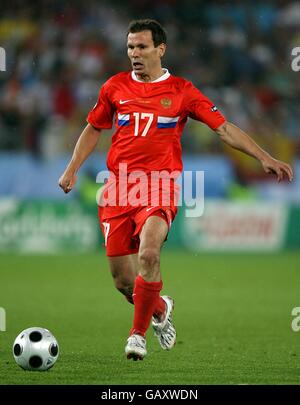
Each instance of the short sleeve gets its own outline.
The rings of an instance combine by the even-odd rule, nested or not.
[[[185,94],[187,102],[186,101],[188,112],[188,114],[191,118],[202,122],[209,126],[212,130],[216,129],[226,121],[225,117],[219,112],[218,108],[214,105],[212,101],[199,91],[192,83],[188,82]]]
[[[98,129],[109,129],[112,127],[113,121],[114,112],[114,108],[112,104],[109,99],[107,89],[107,84],[104,84],[100,90],[99,95],[97,102],[91,111],[89,112],[86,120],[94,127]]]

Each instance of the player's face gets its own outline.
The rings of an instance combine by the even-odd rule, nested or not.
[[[165,44],[161,44],[156,47],[154,45],[152,37],[152,32],[149,30],[136,33],[129,33],[127,40],[127,47],[128,57],[130,58],[133,70],[138,76],[151,76],[156,73],[157,69],[161,69],[161,58],[165,52],[166,46]]]

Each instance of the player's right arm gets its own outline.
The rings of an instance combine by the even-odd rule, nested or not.
[[[65,171],[59,179],[59,185],[64,191],[66,193],[70,192],[76,183],[77,178],[76,174],[83,163],[94,150],[101,134],[101,130],[111,128],[114,114],[114,107],[110,101],[109,92],[111,78],[101,87],[97,103],[88,114],[87,119],[88,124],[80,135],[75,147],[72,158]]]
[[[62,175],[59,179],[58,183],[65,193],[70,192],[75,185],[77,178],[76,174],[81,166],[88,157],[94,150],[100,137],[101,130],[95,128],[90,124],[88,124],[83,131],[80,136],[77,142],[70,162]]]

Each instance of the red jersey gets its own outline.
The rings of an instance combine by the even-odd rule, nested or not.
[[[102,86],[97,103],[88,115],[87,120],[92,126],[98,129],[111,128],[114,122],[116,129],[112,138],[112,143],[107,158],[107,166],[109,170],[118,176],[119,163],[127,163],[127,173],[134,171],[141,170],[145,173],[167,170],[169,172],[176,170],[182,171],[181,145],[180,140],[184,127],[189,117],[204,123],[214,130],[224,123],[225,119],[211,101],[205,96],[190,82],[180,77],[173,76],[165,69],[164,75],[152,82],[143,82],[138,80],[133,72],[122,72],[112,77]]]

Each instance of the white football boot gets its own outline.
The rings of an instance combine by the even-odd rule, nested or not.
[[[146,340],[143,336],[136,334],[132,334],[127,340],[127,344],[125,348],[125,352],[127,356],[127,359],[131,359],[131,357],[134,361],[139,360],[143,360],[143,358],[147,355],[146,344]]]
[[[165,317],[163,321],[159,322],[152,316],[152,324],[154,331],[155,336],[157,337],[160,345],[164,350],[169,350],[173,348],[176,342],[176,331],[172,321],[172,314],[174,307],[174,301],[171,297],[165,296],[160,297],[166,302],[166,308]]]

